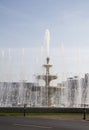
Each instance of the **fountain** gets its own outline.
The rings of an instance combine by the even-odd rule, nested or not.
[[[51,99],[51,89],[54,89],[50,86],[50,82],[55,79],[57,79],[57,76],[55,75],[50,74],[50,69],[52,66],[53,65],[49,64],[50,59],[49,56],[49,50],[50,46],[49,48],[50,42],[50,34],[48,28],[45,33],[45,38],[47,49],[47,53],[46,64],[43,65],[43,66],[46,70],[46,71],[45,75],[38,75],[37,77],[38,81],[39,79],[43,79],[45,82],[45,100],[46,104],[45,105],[49,107],[52,106]]]
[[[72,107],[70,108],[77,107],[83,107],[85,103],[86,104],[89,106],[89,76],[88,72],[84,77],[80,78],[80,76],[69,77],[64,81],[62,81],[55,86],[54,86],[50,83],[58,78],[56,75],[51,73],[52,64],[50,62],[50,33],[48,29],[45,32],[45,44],[46,48],[45,61],[47,63],[41,63],[44,65],[42,65],[45,71],[45,73],[41,74],[35,74],[35,80],[32,82],[27,81],[25,75],[26,71],[25,73],[25,49],[23,48],[20,54],[20,58],[22,59],[18,59],[20,62],[20,68],[18,69],[21,69],[20,74],[20,81],[14,81],[9,79],[12,78],[12,60],[14,59],[11,52],[12,52],[10,48],[7,55],[8,56],[7,59],[9,60],[6,60],[6,51],[2,50],[1,51],[1,57],[2,61],[1,66],[1,73],[3,69],[4,70],[9,71],[9,72],[7,75],[8,82],[7,79],[5,82],[4,77],[6,72],[4,71],[2,78],[3,80],[0,81],[0,107],[23,107],[25,103],[27,106],[28,107]],[[5,65],[5,60],[8,61]],[[63,52],[63,48],[62,46],[62,50]]]

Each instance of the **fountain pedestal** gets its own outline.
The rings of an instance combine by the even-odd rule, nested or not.
[[[43,68],[44,66],[46,70],[46,74],[44,75],[38,75],[37,78],[39,79],[43,79],[45,82],[45,96],[46,104],[49,108],[50,107],[52,106],[51,99],[51,91],[50,82],[53,80],[57,79],[57,76],[55,75],[51,75],[50,72],[50,68],[53,66],[50,64],[49,63],[50,58],[48,56],[46,59],[46,64],[43,65]]]

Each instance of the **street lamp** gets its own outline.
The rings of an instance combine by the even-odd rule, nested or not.
[[[26,108],[27,104],[24,104],[24,118],[26,115]]]
[[[86,104],[84,104],[83,113],[83,120],[86,120]]]

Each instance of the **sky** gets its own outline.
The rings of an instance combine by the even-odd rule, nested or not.
[[[50,61],[53,65],[52,72],[57,74],[59,77],[59,79],[62,79],[63,75],[74,75],[80,73],[89,73],[89,68],[88,70],[89,62],[89,51],[88,53],[89,47],[89,0],[0,0],[0,59],[1,71],[2,73],[0,74],[1,80],[20,80],[25,77],[27,81],[28,80],[31,81],[32,79],[32,75],[34,75],[38,73],[42,73],[41,66],[44,62],[44,58],[46,55],[44,44],[45,30],[48,29],[50,33],[50,53],[51,61]]]

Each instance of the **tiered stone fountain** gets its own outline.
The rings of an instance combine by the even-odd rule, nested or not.
[[[57,79],[57,76],[55,75],[50,74],[50,68],[53,66],[48,62],[50,61],[49,54],[49,49],[50,39],[50,35],[49,30],[46,30],[45,34],[46,38],[47,49],[47,53],[46,64],[43,65],[44,69],[45,67],[46,73],[43,75],[38,75],[37,78],[39,79],[43,79],[45,82],[45,98],[46,106],[50,107],[52,105],[51,100],[51,89],[52,89],[54,88],[50,87],[50,82],[53,80]]]

